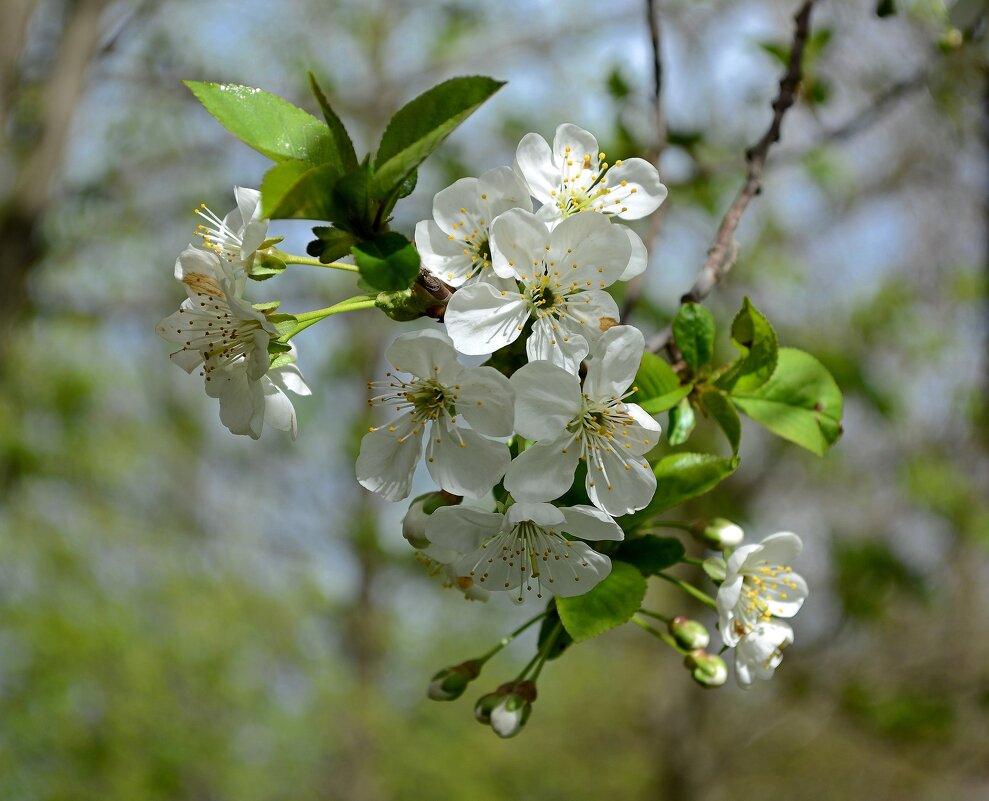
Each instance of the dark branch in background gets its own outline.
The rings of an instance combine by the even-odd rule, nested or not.
[[[646,0],[646,13],[652,51],[653,94],[652,99],[656,140],[654,148],[647,155],[647,159],[658,166],[660,157],[667,144],[668,130],[662,100],[663,75],[660,22],[655,0]],[[629,281],[619,319],[626,319],[636,304],[643,290],[643,276],[641,275]],[[665,203],[653,214],[644,242],[648,252],[659,236],[665,212]]]
[[[787,69],[780,82],[779,92],[772,104],[774,114],[770,126],[760,140],[746,151],[747,173],[743,186],[722,219],[702,270],[691,289],[681,299],[681,303],[697,302],[705,298],[733,266],[737,256],[734,234],[745,211],[753,197],[761,192],[761,180],[770,148],[779,140],[783,117],[795,101],[797,91],[802,79],[802,60],[810,28],[810,16],[815,0],[806,0],[794,17],[795,29]],[[672,339],[672,329],[667,327],[649,342],[648,349],[654,352],[668,346]]]

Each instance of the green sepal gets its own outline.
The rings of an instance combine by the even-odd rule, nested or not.
[[[279,338],[283,337],[294,332],[299,319],[294,315],[281,313],[267,315],[268,321],[275,325]]]
[[[716,329],[714,318],[706,308],[696,303],[685,303],[680,307],[672,325],[674,340],[686,363],[695,371],[710,361],[713,355]]]
[[[286,238],[283,236],[277,236],[273,237],[269,237],[264,240],[258,249],[261,250],[267,249],[273,247],[283,241]]]
[[[307,112],[279,97],[259,89],[238,85],[183,81],[211,115],[231,133],[249,146],[276,162],[292,160],[304,161],[312,166],[334,161],[336,149],[329,128]]]
[[[352,249],[356,264],[364,281],[375,290],[390,292],[408,289],[419,274],[420,264],[419,254],[409,241],[403,235],[396,232],[385,232],[371,240],[355,245]]]
[[[262,281],[279,274],[285,271],[286,265],[282,259],[272,253],[259,250],[250,265],[248,273],[248,277],[257,281]]]
[[[252,308],[262,313],[272,312],[280,306],[281,301],[267,301],[269,302],[264,302],[252,304]]]
[[[625,540],[614,553],[614,557],[631,564],[638,568],[646,576],[653,575],[680,562],[685,554],[685,548],[679,539],[672,537],[659,537],[652,534]]]
[[[704,560],[703,565],[703,569],[710,579],[717,584],[722,583],[726,576],[727,565],[725,559],[719,556],[713,556]]]
[[[417,283],[410,288],[391,292],[379,292],[376,299],[376,306],[391,319],[401,322],[410,321],[424,316],[432,309],[442,304]]]
[[[409,174],[457,127],[474,111],[504,84],[488,77],[474,76],[453,78],[433,87],[404,106],[391,119],[382,137],[375,160],[371,194],[376,200],[386,200]]]
[[[678,404],[669,411],[668,441],[671,446],[677,446],[686,442],[696,426],[696,417],[693,409],[688,399],[683,397]]]
[[[730,395],[732,403],[742,412],[774,433],[821,456],[835,443],[842,433],[841,421],[843,404],[841,391],[831,375],[819,361],[809,354],[795,348],[783,348],[779,350],[777,368],[769,381],[756,389],[748,390],[734,389]]]
[[[712,417],[724,433],[728,440],[733,454],[737,454],[740,446],[741,432],[741,421],[735,408],[724,393],[717,390],[708,390],[700,393],[699,398],[700,407],[707,414]]]
[[[274,370],[279,368],[296,362],[296,358],[294,354],[287,352],[277,353],[271,360],[269,371]]]
[[[308,77],[311,89],[321,109],[335,147],[334,151],[335,161],[341,172],[345,173],[357,168],[358,162],[354,146],[342,122],[333,109],[312,72],[308,72]]]
[[[747,296],[743,302],[742,308],[734,318],[731,329],[732,341],[741,352],[741,356],[717,382],[718,387],[729,391],[754,389],[763,385],[775,371],[779,348],[777,335],[771,324],[751,303]]]
[[[628,621],[640,609],[647,587],[646,580],[638,568],[626,562],[613,560],[610,574],[587,593],[569,598],[557,597],[556,604],[558,613],[565,629],[575,642],[580,642],[600,635]]]
[[[657,489],[648,506],[632,515],[623,517],[620,522],[624,530],[629,531],[651,520],[660,514],[694,497],[706,493],[736,470],[739,463],[738,457],[726,458],[708,454],[684,452],[667,455],[654,465],[654,472],[657,478]]]

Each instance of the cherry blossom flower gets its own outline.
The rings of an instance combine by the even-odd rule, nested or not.
[[[734,650],[734,667],[736,679],[741,687],[749,688],[755,678],[766,680],[771,679],[777,667],[781,663],[784,649],[793,642],[793,630],[787,623],[774,620],[760,620],[738,642]]]
[[[523,137],[517,148],[515,168],[525,181],[533,197],[542,204],[537,215],[552,226],[561,220],[583,211],[591,211],[628,220],[640,219],[654,212],[667,196],[667,188],[661,183],[657,169],[651,163],[639,158],[615,161],[611,167],[604,160],[605,154],[599,153],[597,140],[592,134],[572,124],[562,124],[557,128],[552,148],[539,134],[530,133]],[[645,271],[647,261],[646,248],[637,234],[622,224],[621,229],[630,240],[632,256],[620,280],[628,280]]]
[[[520,603],[534,590],[538,599],[547,591],[564,598],[584,594],[610,574],[611,560],[582,541],[621,540],[625,537],[620,527],[607,515],[594,507],[583,505],[561,508],[548,504],[520,502],[510,506],[505,514],[486,512],[462,506],[439,508],[431,515],[427,524],[427,537],[433,545],[450,551],[459,556],[453,563],[455,574],[473,579],[478,587],[492,591],[517,591],[516,601]],[[581,539],[567,539],[566,534]]]
[[[587,463],[585,487],[593,504],[614,516],[631,513],[648,505],[656,489],[656,477],[643,455],[656,446],[661,426],[638,405],[625,402],[645,348],[643,334],[631,326],[617,326],[604,333],[589,365],[582,389],[578,377],[546,362],[532,362],[516,371],[511,380],[516,393],[516,430],[521,436],[537,441],[512,462],[505,477],[505,488],[519,501],[548,501],[559,497],[571,487],[579,460]]]
[[[454,494],[476,498],[485,495],[501,478],[511,458],[507,446],[487,437],[507,437],[512,433],[513,392],[507,379],[491,367],[462,367],[449,337],[437,330],[424,330],[401,335],[387,348],[385,356],[398,372],[412,374],[409,380],[388,372],[384,382],[372,382],[368,388],[382,391],[368,402],[372,405],[394,405],[401,414],[385,425],[372,427],[362,441],[356,468],[359,483],[392,502],[408,496],[413,474],[423,450],[423,438],[428,437],[425,450],[427,467],[434,481],[443,489]]]
[[[532,205],[527,188],[510,167],[499,167],[484,173],[478,178],[462,178],[436,195],[433,204],[433,219],[418,222],[415,232],[415,241],[423,266],[436,277],[454,287],[484,281],[512,289],[516,286],[496,276],[491,267],[490,227],[494,219],[505,211],[516,208],[531,212]]]
[[[205,378],[207,395],[219,399],[221,421],[234,433],[259,438],[266,417],[273,427],[298,434],[294,408],[286,393],[311,394],[294,362],[294,350],[269,372],[272,362],[268,352],[268,344],[278,331],[265,315],[240,296],[243,285],[231,264],[223,262],[215,252],[189,247],[181,253],[175,265],[175,277],[185,285],[188,296],[177,311],[159,323],[156,330],[162,338],[182,346],[170,358],[189,373],[199,368]]]
[[[520,336],[531,318],[533,328],[525,344],[529,360],[548,360],[574,373],[592,345],[607,328],[618,323],[618,306],[606,290],[627,267],[631,247],[623,233],[598,214],[579,215],[564,221],[551,232],[533,215],[521,210],[511,210],[498,217],[492,226],[493,270],[498,276],[520,282],[521,288],[500,287],[483,282],[463,287],[452,296],[444,316],[448,332],[459,352],[476,355],[490,353],[510,344]]]
[[[228,262],[243,268],[243,274],[238,270],[238,278],[243,280],[250,271],[256,252],[266,237],[269,221],[260,217],[261,209],[261,194],[257,190],[235,186],[234,193],[238,205],[222,219],[202,203],[195,211],[202,221],[197,227],[195,234],[201,238],[204,247],[214,252]]]
[[[799,536],[789,532],[780,532],[767,537],[760,543],[741,546],[731,554],[727,561],[726,576],[718,591],[716,601],[719,614],[719,627],[725,646],[734,647],[761,623],[769,624],[773,617],[791,618],[798,612],[808,594],[806,582],[787,565],[798,556],[803,546]],[[774,638],[780,636],[774,631]]]

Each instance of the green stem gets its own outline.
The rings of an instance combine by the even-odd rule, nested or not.
[[[273,247],[274,255],[286,264],[292,264],[307,265],[335,269],[356,273],[360,271],[357,266],[350,264],[339,262],[324,263],[315,258],[304,256],[286,253]]]
[[[303,330],[325,318],[336,314],[370,308],[375,308],[376,300],[373,296],[361,295],[350,298],[332,306],[326,308],[295,315],[297,321],[295,330],[284,337],[284,341],[287,341]]]
[[[682,655],[688,653],[678,646],[674,638],[666,632],[660,631],[649,624],[637,615],[633,615],[631,621],[662,641]]]
[[[540,613],[504,637],[488,652],[478,659],[481,664],[485,663],[506,646],[516,637],[550,613],[548,609]]]
[[[675,585],[699,601],[712,608],[717,608],[715,600],[704,592],[690,584],[681,580],[660,572],[655,574],[660,578]]]
[[[532,675],[531,680],[535,682],[548,658],[548,654],[552,649],[562,629],[562,622],[558,621],[550,635],[547,638],[542,647],[537,654],[538,663]]]
[[[640,608],[639,611],[638,609],[639,614],[645,615],[661,621],[668,624],[673,620],[669,617],[656,612]]]
[[[680,560],[684,563],[700,567],[703,567],[704,561],[700,559],[689,557],[685,557]]]

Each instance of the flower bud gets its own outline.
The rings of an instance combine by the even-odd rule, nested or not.
[[[454,505],[460,502],[460,497],[444,491],[436,491],[419,496],[412,501],[402,523],[402,534],[415,549],[423,549],[431,545],[425,533],[428,516],[434,511],[442,506]]]
[[[719,687],[726,682],[728,673],[726,663],[719,656],[710,654],[703,650],[698,649],[689,653],[685,658],[684,664],[691,672],[692,678],[700,685],[707,688]]]
[[[518,734],[524,726],[531,714],[532,704],[536,697],[536,687],[534,682],[526,680],[516,685],[514,689],[492,708],[490,715],[490,724],[495,733],[501,738],[509,738]]]
[[[744,540],[744,532],[738,525],[724,518],[715,518],[705,525],[701,524],[696,525],[692,530],[694,537],[708,547],[715,550],[722,550],[738,546]]]
[[[689,651],[693,651],[706,648],[710,641],[710,636],[706,628],[700,622],[681,616],[677,616],[668,624],[668,630],[682,649]]]
[[[469,660],[458,665],[440,670],[433,676],[427,691],[428,697],[433,700],[442,701],[449,701],[457,699],[462,695],[468,684],[480,674],[482,663],[477,660]]]
[[[491,723],[491,712],[514,688],[514,683],[510,682],[501,685],[495,692],[489,693],[479,698],[475,704],[474,711],[475,719],[480,723],[487,725]]]

